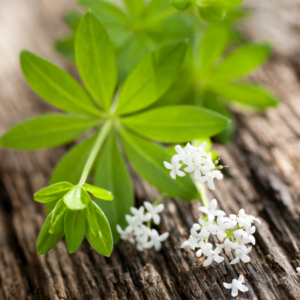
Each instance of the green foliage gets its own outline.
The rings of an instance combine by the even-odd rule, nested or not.
[[[37,250],[38,254],[44,254],[54,247],[63,236],[66,235],[66,241],[69,253],[74,253],[80,245],[86,232],[87,237],[92,246],[102,255],[109,256],[112,250],[113,244],[112,235],[109,223],[101,210],[91,199],[85,189],[87,189],[104,198],[111,200],[112,196],[110,192],[100,188],[87,184],[82,187],[73,185],[67,182],[60,182],[41,190],[35,194],[35,200],[41,202],[56,202],[54,208],[47,217],[41,229],[37,242]]]
[[[93,12],[106,28],[118,56],[118,60],[119,78],[123,81],[136,64],[147,54],[158,48],[160,46],[173,41],[188,37],[191,33],[193,24],[190,18],[177,12],[170,4],[168,0],[153,0],[149,3],[145,1],[131,0],[123,0],[123,5],[117,5],[109,1],[95,0],[79,0],[79,4],[92,10]],[[68,22],[72,34],[56,43],[56,50],[61,54],[71,59],[75,57],[73,47],[76,27]],[[73,13],[67,13],[67,19]]]
[[[224,22],[211,24],[198,42],[196,39],[189,49],[183,66],[169,91],[157,102],[155,106],[166,106],[172,104],[186,104],[188,98],[190,104],[196,105],[208,108],[232,119],[233,117],[228,107],[238,104],[255,109],[263,110],[269,107],[276,106],[278,102],[277,98],[264,88],[251,84],[244,83],[244,77],[249,74],[262,64],[270,56],[270,46],[264,43],[256,44],[248,44],[236,47],[232,50],[231,43],[232,33],[230,23],[228,21]],[[215,138],[226,145],[233,138],[235,129],[234,122],[226,125],[226,130]]]
[[[58,114],[49,114],[46,115],[27,120],[15,126],[5,133],[0,139],[0,145],[9,148],[29,150],[34,150],[58,146],[59,145],[65,144],[75,139],[90,129],[100,124],[102,120],[98,118],[93,118],[86,116],[81,116]]]

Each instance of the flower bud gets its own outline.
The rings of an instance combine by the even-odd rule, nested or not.
[[[176,8],[180,10],[183,10],[187,8],[190,4],[190,0],[170,0],[170,3]]]

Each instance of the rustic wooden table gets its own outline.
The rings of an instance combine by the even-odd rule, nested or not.
[[[229,282],[240,274],[244,275],[249,292],[239,294],[239,299],[300,299],[300,280],[296,275],[295,268],[300,266],[300,119],[300,83],[299,79],[300,47],[300,0],[246,0],[246,4],[253,9],[253,15],[241,28],[250,40],[268,40],[274,44],[273,57],[267,65],[253,76],[253,80],[265,84],[282,98],[279,108],[269,110],[266,114],[236,113],[238,128],[235,140],[229,147],[217,146],[222,162],[230,166],[225,172],[224,181],[218,182],[217,191],[208,197],[217,198],[222,209],[227,213],[237,213],[240,207],[262,220],[262,225],[257,227],[256,238],[257,244],[252,251],[250,263],[231,266],[225,255],[225,263],[205,268],[201,266],[203,259],[197,259],[192,251],[180,248],[181,243],[187,239],[190,227],[197,219],[199,202],[186,203],[166,198],[166,208],[159,230],[170,231],[170,237],[164,244],[162,251],[156,254],[152,249],[140,254],[132,244],[121,242],[116,246],[110,258],[101,257],[85,242],[75,254],[69,255],[63,241],[46,255],[37,256],[35,245],[39,229],[44,219],[43,205],[33,202],[32,193],[45,186],[54,165],[64,153],[64,147],[32,153],[0,149],[0,299],[182,299],[231,299],[230,291],[224,289],[222,282]],[[64,12],[75,5],[72,0],[49,1],[45,0],[1,0],[0,8],[0,134],[13,125],[29,117],[53,110],[30,90],[21,74],[18,59],[20,49],[25,48],[51,60],[68,69],[73,68],[53,52],[53,41],[67,32],[62,20]],[[137,203],[141,204],[145,200],[153,201],[158,193],[145,183],[136,178],[135,182]]]

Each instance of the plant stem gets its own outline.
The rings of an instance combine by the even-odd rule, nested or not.
[[[101,129],[100,130],[94,145],[91,151],[88,159],[85,165],[80,181],[78,185],[81,186],[86,182],[88,176],[90,171],[99,151],[105,140],[112,126],[112,120],[107,120],[103,125]]]
[[[209,207],[209,206],[205,190],[204,185],[205,184],[203,184],[198,181],[194,179],[193,180],[195,185],[200,195],[201,201],[204,207],[210,208]]]

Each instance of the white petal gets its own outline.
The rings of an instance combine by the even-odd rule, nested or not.
[[[118,232],[118,233],[122,234],[123,232],[123,231],[119,224],[118,223],[116,227]]]
[[[183,150],[181,146],[180,145],[176,145],[175,147],[175,151],[180,155],[181,154],[183,154]]]
[[[173,166],[177,166],[179,163],[179,155],[174,155],[171,160],[171,162]]]
[[[157,226],[160,222],[160,218],[161,219],[159,215],[158,214],[154,214],[153,217],[153,221]]]
[[[139,213],[139,210],[134,207],[130,207],[130,210],[133,215],[135,215]]]
[[[244,278],[243,275],[240,275],[238,279],[238,282],[243,283],[244,282]]]
[[[160,251],[162,247],[162,244],[159,242],[155,242],[154,245],[154,247],[156,251]]]
[[[223,257],[218,255],[214,255],[214,261],[218,263],[222,263],[224,260],[224,258]]]
[[[203,150],[206,148],[207,144],[207,142],[205,141],[203,143],[202,142],[198,148],[198,149],[202,151]]]
[[[248,287],[245,286],[241,284],[240,284],[237,286],[239,290],[243,292],[247,292],[249,290]]]
[[[209,212],[208,208],[204,207],[200,207],[197,209],[205,214],[209,214]]]
[[[212,256],[208,257],[204,262],[203,265],[204,267],[208,266],[212,263],[213,259],[213,257]]]
[[[171,178],[176,179],[176,170],[174,169],[172,169],[170,173]]]
[[[147,211],[151,212],[153,209],[153,207],[151,203],[147,201],[144,201],[144,205]]]
[[[202,253],[202,251],[200,248],[196,253],[197,258],[198,257],[201,257]]]
[[[222,180],[223,178],[223,174],[221,173],[219,173],[216,177],[217,180]]]
[[[241,254],[241,260],[245,263],[251,262],[250,261],[250,257],[245,254]]]
[[[154,207],[154,211],[157,213],[161,213],[164,209],[165,205],[164,207],[164,204],[160,203],[162,204],[158,204],[158,205]]]
[[[208,181],[209,179],[209,177],[207,176],[202,176],[199,180],[200,183],[204,183]]]
[[[181,246],[181,248],[183,248],[189,245],[189,241],[188,240],[184,242],[183,242]]]
[[[143,251],[144,249],[142,244],[138,243],[136,247],[138,251]]]
[[[184,177],[186,174],[183,172],[178,170],[176,174],[180,177]]]
[[[231,295],[232,297],[236,297],[238,294],[238,290],[236,285],[234,285],[232,286]]]
[[[232,262],[231,260],[230,264],[237,264],[239,261],[239,257],[236,257]]]
[[[220,210],[216,210],[214,213],[215,216],[225,216],[226,214],[224,211]]]
[[[213,179],[209,179],[207,182],[207,185],[209,189],[214,190],[215,190],[215,186],[213,182]]]
[[[163,234],[159,236],[158,240],[161,242],[165,241],[169,236],[169,232],[167,232],[163,233]]]
[[[227,289],[231,289],[232,288],[232,284],[228,283],[225,283],[224,281],[223,286]]]
[[[225,239],[227,235],[224,231],[219,230],[217,233],[217,236],[219,240],[223,242],[224,238]]]
[[[197,223],[193,224],[192,228],[196,230],[200,230],[201,228],[202,227],[198,224]]]
[[[150,241],[146,243],[142,246],[146,249],[149,249],[153,247],[154,243],[153,241]]]
[[[148,213],[144,215],[143,220],[143,221],[147,222],[148,221],[152,218],[152,215],[149,213]]]
[[[165,161],[163,162],[165,167],[168,169],[173,169],[173,165]]]
[[[255,239],[253,235],[249,235],[249,239],[254,246],[256,242]]]
[[[218,200],[214,199],[210,202],[209,207],[209,209],[213,211],[215,211],[217,206],[217,201]]]

